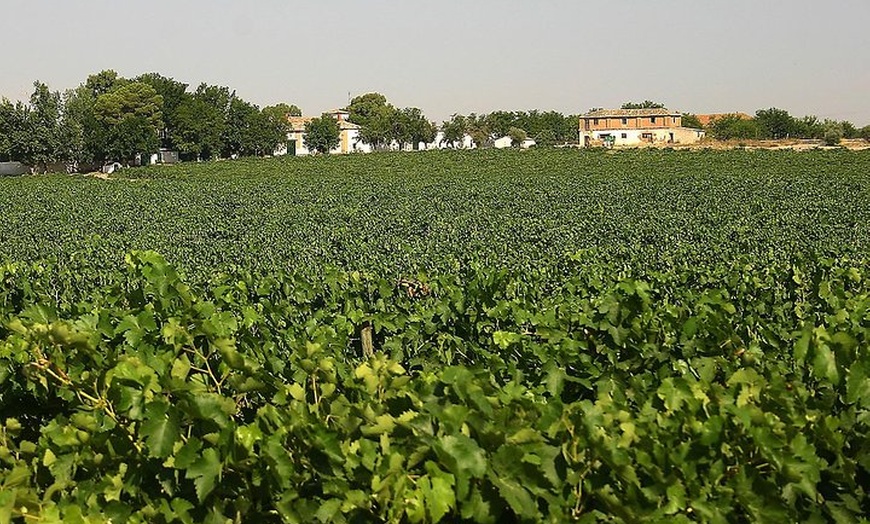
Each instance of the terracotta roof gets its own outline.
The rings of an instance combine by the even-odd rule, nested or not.
[[[680,116],[679,112],[671,111],[665,108],[644,108],[640,109],[602,109],[588,112],[581,117],[586,118],[597,118],[620,117],[663,116]]]
[[[745,113],[737,112],[732,113],[723,113],[703,114],[699,114],[695,115],[701,124],[701,125],[706,127],[712,121],[717,119],[726,117],[730,116],[734,116],[738,117],[743,120],[749,120],[753,117]]]

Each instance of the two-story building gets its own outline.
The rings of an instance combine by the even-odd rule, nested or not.
[[[646,144],[682,144],[698,142],[704,135],[703,131],[682,126],[682,115],[678,112],[671,111],[665,108],[644,108],[642,109],[600,109],[591,111],[581,116],[579,123],[580,145],[585,148],[594,145],[635,146]]]

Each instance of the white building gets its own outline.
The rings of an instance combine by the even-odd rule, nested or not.
[[[443,131],[438,131],[436,135],[435,141],[427,146],[427,149],[446,149],[450,148],[457,149],[474,149],[475,145],[471,136],[467,133],[463,135],[462,140],[454,144],[450,144],[445,140]]]
[[[512,138],[508,136],[505,136],[497,139],[493,142],[493,148],[500,149],[509,148],[513,146],[513,142]],[[526,138],[519,147],[522,149],[527,149],[536,145],[535,140],[530,138]]]

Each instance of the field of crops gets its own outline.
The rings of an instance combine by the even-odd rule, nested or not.
[[[870,507],[870,153],[841,151],[797,152],[555,151],[446,152],[235,161],[131,170],[112,180],[60,176],[0,178],[0,522],[375,522],[860,522]]]

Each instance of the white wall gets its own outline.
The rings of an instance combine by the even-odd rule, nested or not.
[[[427,149],[445,149],[451,146],[444,141],[444,134],[442,131],[438,131],[434,142],[427,147]],[[456,144],[456,149],[475,149],[474,143],[470,135],[465,134],[460,142]]]
[[[678,128],[650,129],[627,129],[584,131],[580,131],[580,146],[585,147],[585,138],[588,137],[595,142],[603,141],[605,136],[610,135],[615,137],[614,146],[633,146],[650,143],[660,144],[670,142],[673,136],[673,143],[678,144],[696,143],[705,135],[703,131],[682,127]],[[642,137],[647,133],[652,134],[652,141]]]

